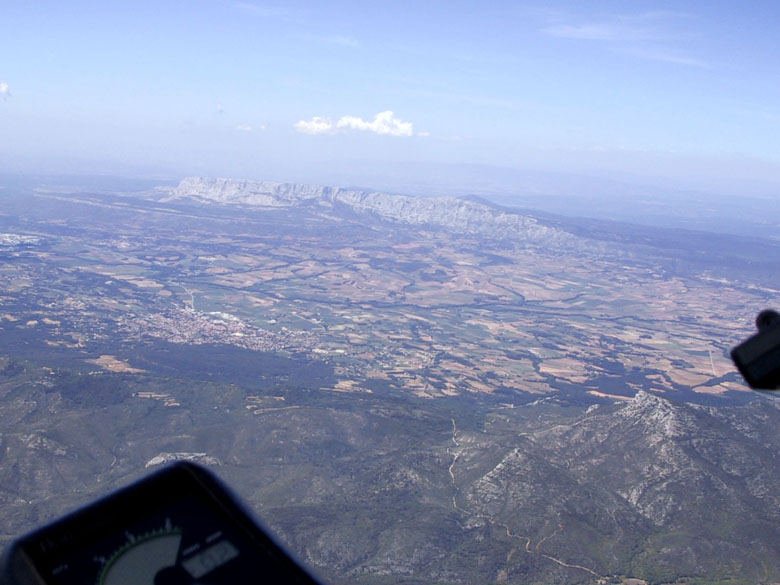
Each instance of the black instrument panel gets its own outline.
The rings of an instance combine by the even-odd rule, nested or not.
[[[212,474],[203,468],[188,462],[179,462],[29,535],[13,543],[5,553],[0,585],[77,585],[226,585],[261,582],[318,585],[317,581],[249,514],[233,494]]]

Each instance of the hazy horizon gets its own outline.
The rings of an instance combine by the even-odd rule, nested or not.
[[[680,190],[771,197],[780,192],[779,84],[775,71],[777,8],[769,2],[751,3],[751,10],[695,3],[564,3],[552,8],[530,4],[458,5],[338,4],[205,1],[180,5],[165,3],[122,5],[82,2],[63,5],[51,2],[7,7],[0,27],[9,57],[0,68],[0,153],[4,172],[72,172],[167,177],[196,174],[346,184],[382,176],[384,164],[411,166],[409,181],[435,184],[437,170],[452,165],[484,165],[515,170],[565,174]]]

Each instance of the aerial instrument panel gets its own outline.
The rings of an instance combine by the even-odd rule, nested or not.
[[[226,585],[263,582],[314,585],[318,583],[246,510],[232,493],[212,474],[203,468],[188,462],[179,462],[14,542],[3,555],[0,585]]]

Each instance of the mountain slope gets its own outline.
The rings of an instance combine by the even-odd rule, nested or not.
[[[623,405],[597,407],[573,421],[542,428],[522,438],[521,446],[508,450],[496,465],[493,461],[481,470],[483,449],[475,450],[475,462],[467,469],[466,508],[506,524],[513,532],[529,535],[532,547],[573,564],[583,565],[601,574],[627,573],[659,583],[686,575],[711,579],[742,576],[752,583],[768,578],[766,567],[780,567],[780,556],[775,545],[780,539],[780,498],[773,488],[780,480],[776,456],[780,443],[776,432],[780,411],[773,401],[757,400],[744,407],[705,407],[674,402],[640,391],[634,399]]]
[[[214,179],[191,177],[182,180],[162,201],[192,200],[201,202],[277,209],[308,206],[320,211],[332,211],[344,208],[354,213],[373,216],[380,219],[414,225],[425,225],[444,228],[464,233],[496,238],[521,238],[530,244],[549,245],[583,245],[581,240],[560,229],[548,226],[529,216],[504,211],[487,204],[461,199],[441,197],[427,198],[321,186],[218,178]]]

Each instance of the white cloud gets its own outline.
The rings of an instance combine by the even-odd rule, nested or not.
[[[221,114],[224,113],[224,108],[222,104],[221,103],[217,103],[219,104],[216,104],[216,109],[217,113]]]
[[[413,127],[412,123],[402,121],[394,117],[394,113],[389,110],[376,114],[373,121],[368,122],[358,117],[352,116],[342,116],[336,125],[338,129],[347,129],[373,132],[380,135],[405,136],[413,136]]]
[[[309,121],[299,121],[294,124],[294,128],[299,132],[312,135],[329,134],[334,134],[336,131],[333,123],[330,118],[319,117],[315,116]]]
[[[335,134],[339,132],[356,131],[368,131],[379,135],[400,136],[408,137],[414,135],[413,123],[397,119],[392,111],[388,110],[376,115],[372,121],[367,121],[355,116],[342,116],[335,124],[330,118],[316,117],[309,121],[299,121],[294,124],[294,128],[299,132],[312,135],[329,134]]]
[[[9,86],[6,82],[0,82],[0,95],[4,99],[5,99],[11,95],[10,93]]]

